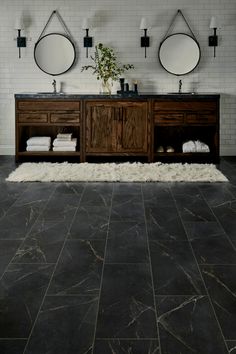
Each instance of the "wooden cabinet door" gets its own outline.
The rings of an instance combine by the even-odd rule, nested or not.
[[[116,121],[117,123],[116,107],[114,104],[107,102],[87,102],[86,107],[86,152],[99,153],[107,153],[116,151]]]
[[[148,125],[147,102],[127,102],[125,103],[121,103],[122,107],[122,120],[118,120],[117,143],[117,149],[119,152],[142,153],[147,153],[147,130]]]

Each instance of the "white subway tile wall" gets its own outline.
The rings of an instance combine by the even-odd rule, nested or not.
[[[55,77],[59,87],[62,82],[65,93],[99,93],[100,84],[89,71],[81,72],[81,66],[91,63],[91,59],[86,57],[86,51],[83,47],[83,38],[86,32],[81,28],[84,17],[90,17],[92,26],[90,32],[95,44],[101,42],[114,48],[120,61],[124,63],[131,63],[135,65],[135,70],[128,71],[125,75],[126,80],[132,85],[132,80],[139,80],[139,91],[161,93],[177,90],[179,78],[183,81],[182,91],[213,92],[221,94],[220,145],[220,155],[236,155],[236,0],[130,0],[0,0],[0,99],[0,154],[14,154],[15,132],[14,93],[28,92],[51,91],[53,77],[39,70],[34,61],[34,45],[53,10],[58,10],[71,33],[77,50],[77,61],[75,65],[68,73]],[[158,48],[178,8],[182,10],[200,44],[202,54],[200,64],[192,73],[180,77],[169,74],[162,68],[158,60]],[[27,47],[22,49],[22,58],[18,59],[18,51],[15,40],[17,32],[14,28],[15,18],[23,13],[26,28],[21,33],[27,37]],[[150,46],[147,50],[147,58],[144,58],[144,48],[140,48],[140,38],[143,33],[139,28],[141,17],[146,17],[151,27],[148,31],[150,38]],[[216,49],[216,58],[213,57],[213,48],[208,46],[208,36],[213,34],[209,27],[211,16],[216,16],[219,25],[217,32],[219,39],[219,45]],[[54,31],[64,32],[56,17],[54,17],[49,26],[46,33]],[[179,18],[173,31],[179,30],[189,33],[187,27]],[[113,87],[114,94],[118,87],[117,83]],[[90,48],[89,54],[93,53],[94,48]]]

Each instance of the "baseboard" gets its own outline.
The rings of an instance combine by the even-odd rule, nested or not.
[[[0,155],[15,155],[15,148],[11,146],[5,145],[0,145]]]
[[[233,147],[222,147],[220,150],[220,156],[236,156],[236,148],[235,146]]]

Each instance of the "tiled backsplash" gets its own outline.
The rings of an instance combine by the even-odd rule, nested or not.
[[[82,66],[91,63],[90,59],[86,59],[86,51],[83,47],[83,38],[86,32],[81,29],[83,18],[88,16],[91,20],[92,27],[89,33],[93,38],[94,44],[101,42],[114,48],[120,61],[124,63],[131,63],[135,65],[135,70],[128,71],[125,76],[130,85],[134,79],[139,81],[139,91],[146,92],[162,92],[177,91],[179,78],[183,81],[182,91],[212,92],[221,93],[221,120],[220,127],[221,155],[236,155],[236,42],[235,38],[236,30],[236,1],[232,0],[181,0],[177,2],[173,0],[76,0],[2,0],[0,4],[1,8],[0,17],[0,154],[14,154],[14,121],[14,93],[26,92],[52,91],[52,78],[56,78],[58,88],[62,82],[64,92],[89,93],[99,93],[100,84],[89,71],[81,72]],[[68,73],[55,77],[50,76],[39,70],[34,61],[34,45],[38,38],[51,13],[54,9],[58,10],[70,31],[77,50],[77,61],[74,67]],[[169,74],[162,68],[158,60],[158,48],[178,8],[182,10],[199,42],[202,54],[200,64],[192,73],[180,77]],[[18,59],[18,51],[15,40],[17,32],[14,28],[15,17],[23,12],[27,28],[21,32],[27,37],[27,47],[22,49],[22,58]],[[144,48],[140,48],[140,37],[144,34],[139,28],[140,20],[144,15],[152,27],[148,32],[150,39],[150,46],[147,50],[147,58],[144,58]],[[216,58],[213,57],[213,48],[208,46],[208,37],[213,31],[209,29],[210,17],[216,15],[219,25],[217,32],[219,39],[219,45],[216,49]],[[47,32],[58,31],[63,33],[63,29],[55,16],[48,28]],[[178,21],[174,30],[189,31],[184,23]],[[119,84],[115,84],[112,91],[116,92]],[[94,48],[90,48],[88,54],[93,54]]]

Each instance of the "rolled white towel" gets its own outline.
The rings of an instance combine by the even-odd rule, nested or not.
[[[194,141],[188,141],[184,143],[182,147],[183,153],[197,152],[196,151],[196,146]]]
[[[36,136],[29,138],[26,142],[28,146],[39,146],[43,145],[50,146],[51,142],[51,137],[45,136]]]
[[[53,144],[53,146],[58,147],[64,146],[63,147],[67,146],[72,147],[76,147],[77,142],[77,138],[75,138],[70,141],[63,140],[59,139],[55,138],[57,139],[54,139]]]
[[[28,146],[26,147],[26,151],[49,151],[50,149],[50,145],[46,146],[47,145],[30,145],[32,146]]]
[[[60,140],[67,140],[71,141],[72,137],[72,133],[58,133],[57,135],[57,139]]]
[[[195,142],[196,148],[196,152],[210,152],[209,146],[206,144],[198,140],[196,141]]]
[[[53,151],[76,151],[76,147],[64,146],[54,146],[53,149]]]

